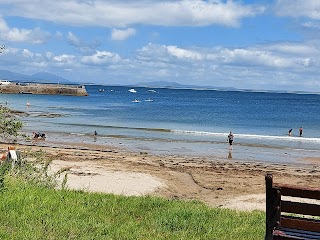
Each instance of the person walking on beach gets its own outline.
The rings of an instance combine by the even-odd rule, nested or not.
[[[303,132],[303,128],[301,126],[299,129],[299,136],[301,137]]]
[[[232,132],[230,131],[229,135],[228,135],[229,149],[232,149],[233,139],[234,141],[234,136]]]

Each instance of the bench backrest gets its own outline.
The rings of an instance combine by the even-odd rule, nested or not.
[[[320,223],[319,218],[315,219],[314,217],[320,217],[320,205],[315,203],[305,203],[302,199],[309,199],[320,200],[320,188],[308,188],[282,184],[273,183],[273,178],[271,174],[267,174],[265,178],[266,182],[266,240],[273,239],[273,234],[275,229],[289,229],[298,230],[298,232],[303,233],[303,231],[309,231],[319,233],[320,237]],[[283,200],[281,196],[289,196],[298,198],[291,201]],[[291,216],[283,214],[284,213],[294,214],[296,216]],[[277,238],[280,239],[287,239],[285,238]]]

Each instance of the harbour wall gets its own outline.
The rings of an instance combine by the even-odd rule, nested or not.
[[[52,84],[48,84],[28,83],[11,83],[7,85],[0,85],[0,93],[13,94],[38,94],[59,95],[63,95],[84,96],[88,96],[88,94],[85,88],[85,86],[79,85],[70,85]]]

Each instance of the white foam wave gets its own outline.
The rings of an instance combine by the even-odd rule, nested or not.
[[[224,136],[227,134],[223,133],[218,133],[210,132],[202,131],[198,131],[182,130],[171,130],[171,132],[180,134],[184,134],[199,135],[211,135],[220,136]]]
[[[71,132],[70,135],[84,136],[87,134],[81,133],[75,133]]]
[[[303,137],[285,136],[268,135],[248,134],[239,134],[233,133],[235,137],[239,138],[248,139],[256,139],[275,140],[293,141],[302,142],[311,142],[320,143],[320,138]],[[227,137],[228,133],[211,132],[201,131],[180,130],[179,130],[172,130],[173,133],[184,134],[199,135],[203,135],[223,137]]]

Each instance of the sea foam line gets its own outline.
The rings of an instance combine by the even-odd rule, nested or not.
[[[285,136],[267,135],[247,134],[237,134],[233,133],[234,137],[237,138],[235,137],[246,139],[257,139],[276,140],[296,141],[315,142],[319,142],[320,144],[320,138],[303,137]],[[173,130],[170,132],[181,134],[201,135],[207,135],[223,137],[227,137],[228,133],[209,132],[203,131],[180,130],[179,130]]]

